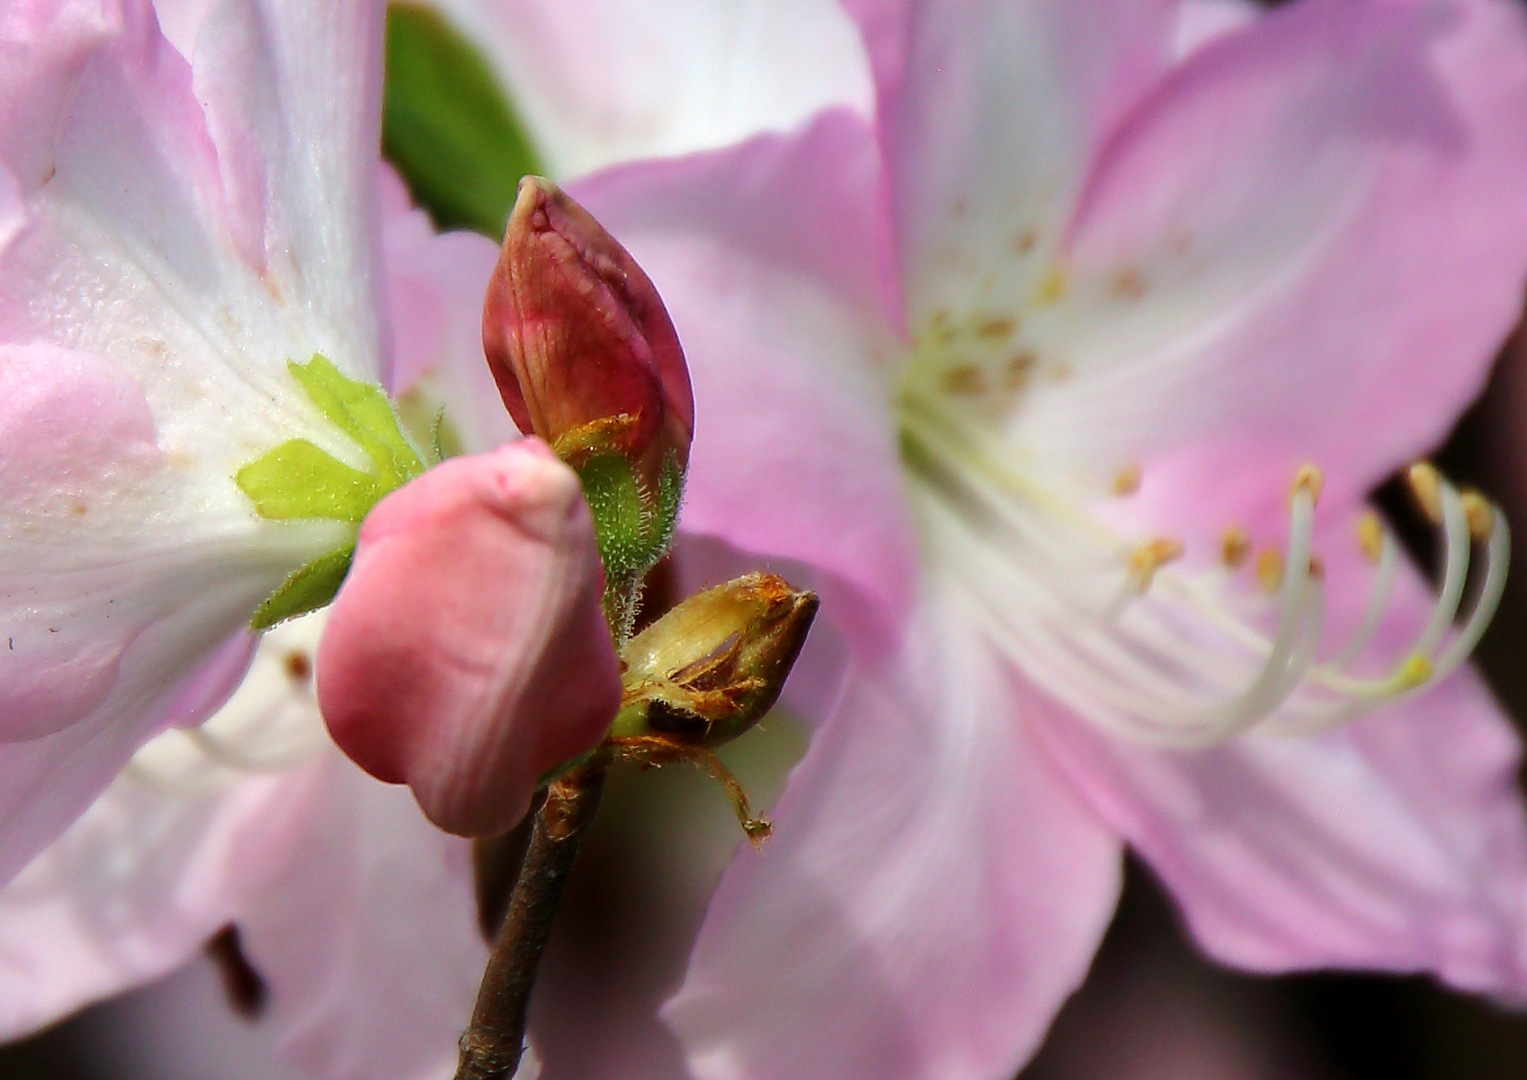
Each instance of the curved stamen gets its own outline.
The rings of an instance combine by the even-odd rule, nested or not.
[[[1278,572],[1264,575],[1265,597],[1236,586],[1229,570],[1247,563],[1249,543],[1237,530],[1210,572],[1182,567],[1180,542],[1167,538],[1132,544],[1081,510],[1086,503],[1011,467],[1012,457],[990,432],[941,424],[937,413],[905,412],[905,436],[915,442],[912,464],[931,544],[951,544],[946,565],[971,599],[974,614],[1023,671],[1058,699],[1108,730],[1151,744],[1184,747],[1211,745],[1263,723],[1278,734],[1317,731],[1413,691],[1460,665],[1477,643],[1501,596],[1508,542],[1500,514],[1476,493],[1461,494],[1428,464],[1411,469],[1410,480],[1418,500],[1442,533],[1444,560],[1436,602],[1410,648],[1377,677],[1349,673],[1379,637],[1394,596],[1402,558],[1396,541],[1373,520],[1364,520],[1359,539],[1375,570],[1357,627],[1326,661],[1316,660],[1326,616],[1323,570],[1313,551],[1314,513],[1322,478],[1312,466],[1299,471],[1291,494],[1286,545],[1257,560]],[[1472,540],[1485,546],[1480,594],[1460,627],[1453,629],[1469,576]],[[1277,611],[1270,635],[1253,621],[1257,609]]]

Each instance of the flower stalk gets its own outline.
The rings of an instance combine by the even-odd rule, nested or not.
[[[629,254],[582,208],[548,182],[528,176],[522,183],[484,308],[484,348],[506,405],[524,432],[538,434],[578,475],[591,516],[604,573],[604,613],[623,665],[621,707],[600,745],[541,777],[546,790],[480,989],[470,1026],[461,1038],[457,1080],[495,1080],[513,1075],[523,1054],[527,1010],[534,979],[580,840],[598,809],[610,764],[623,759],[648,768],[679,761],[693,763],[721,783],[747,836],[757,847],[770,834],[770,823],[754,814],[743,789],[711,750],[754,726],[777,699],[816,612],[817,597],[768,574],[752,573],[684,600],[632,638],[643,580],[669,550],[681,497],[694,417],[689,381],[678,339],[655,288]]]
[[[538,966],[582,838],[601,801],[609,760],[608,754],[600,754],[548,787],[545,802],[536,816],[531,838],[503,923],[496,938],[467,1031],[462,1035],[456,1080],[506,1080],[514,1075],[523,1055],[528,1004]]]

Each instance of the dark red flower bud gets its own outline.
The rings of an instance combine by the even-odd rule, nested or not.
[[[657,492],[664,466],[670,464],[683,476],[695,417],[691,388],[679,339],[654,285],[626,250],[583,208],[544,178],[524,177],[507,227],[503,247],[487,292],[483,325],[484,349],[506,406],[523,431],[541,436],[575,467],[590,452],[613,448],[629,461],[645,491]]]

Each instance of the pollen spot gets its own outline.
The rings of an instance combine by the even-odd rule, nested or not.
[[[1028,229],[1015,238],[1011,246],[1017,255],[1026,255],[1033,251],[1038,241],[1037,231],[1033,229]]]
[[[1259,585],[1267,593],[1276,592],[1282,583],[1284,571],[1284,561],[1282,556],[1277,550],[1267,549],[1259,554],[1256,564],[1256,574]]]
[[[1323,561],[1317,556],[1311,555],[1308,566],[1308,573],[1310,577],[1316,580],[1324,580],[1325,576],[1325,569]]]
[[[288,676],[294,681],[305,684],[310,678],[312,673],[312,661],[306,652],[299,650],[292,650],[286,654],[283,660],[283,666]]]
[[[1144,279],[1138,271],[1132,268],[1127,268],[1116,273],[1109,283],[1109,291],[1114,297],[1122,300],[1133,301],[1141,299],[1146,291],[1146,285]]]
[[[1051,269],[1045,276],[1038,289],[1035,298],[1035,303],[1039,305],[1047,305],[1056,303],[1065,296],[1069,288],[1069,282],[1067,274],[1060,268],[1056,267]]]
[[[70,503],[70,511],[73,516],[78,517],[86,517],[88,508],[86,504],[81,500],[75,499]]]
[[[1062,383],[1070,379],[1074,373],[1072,366],[1064,361],[1058,361],[1049,368],[1048,377],[1051,382]]]
[[[1112,483],[1112,491],[1116,496],[1125,497],[1135,494],[1139,490],[1142,478],[1142,469],[1138,463],[1131,463],[1119,471],[1115,476]]]
[[[983,320],[975,328],[976,335],[981,338],[999,342],[1005,342],[1011,339],[1016,327],[1013,319],[1006,317],[996,317]]]
[[[1251,541],[1247,533],[1239,526],[1232,526],[1224,530],[1221,540],[1221,559],[1226,566],[1233,569],[1238,568],[1244,564],[1250,553]]]
[[[1363,554],[1370,564],[1377,565],[1381,557],[1383,540],[1383,526],[1377,514],[1370,511],[1364,514],[1357,523],[1357,541]]]
[[[1009,391],[1021,390],[1028,384],[1031,374],[1037,363],[1037,359],[1032,352],[1025,351],[1010,356],[1004,366],[1004,384]]]
[[[1406,479],[1412,494],[1421,510],[1432,524],[1440,524],[1442,520],[1441,477],[1436,467],[1425,461],[1413,464],[1407,472]]]
[[[944,372],[941,380],[943,388],[947,393],[964,396],[980,395],[986,391],[986,384],[984,376],[978,367],[968,364],[964,364],[949,369]]]

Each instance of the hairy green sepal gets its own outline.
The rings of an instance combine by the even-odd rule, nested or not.
[[[404,434],[390,401],[378,386],[348,378],[318,353],[307,363],[288,362],[288,369],[320,413],[362,448],[371,465],[364,471],[341,461],[306,439],[290,439],[236,471],[235,484],[253,501],[257,515],[272,520],[331,520],[345,523],[352,528],[351,538],[341,547],[296,570],[256,612],[250,625],[258,631],[321,607],[333,599],[348,570],[355,549],[354,530],[381,498],[424,471],[425,461]]]
[[[576,466],[595,527],[596,541],[606,576],[605,612],[613,631],[622,639],[629,631],[642,578],[666,553],[671,543],[682,495],[683,474],[672,459],[664,463],[656,492],[644,487],[626,458],[613,450],[590,455]]]

